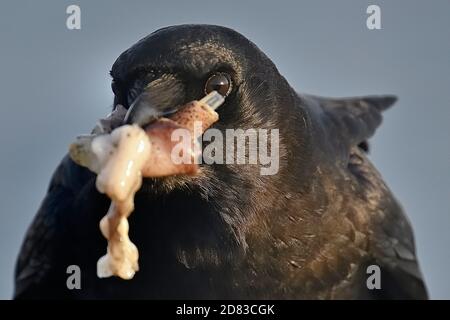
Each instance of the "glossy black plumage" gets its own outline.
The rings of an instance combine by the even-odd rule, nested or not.
[[[204,83],[213,72],[228,72],[233,79],[233,90],[219,110],[220,120],[214,127],[223,130],[227,128],[275,128],[280,130],[280,172],[272,176],[260,176],[258,166],[242,165],[219,165],[203,166],[199,177],[173,177],[146,181],[136,197],[136,208],[130,219],[130,237],[140,250],[140,270],[132,281],[96,278],[96,262],[106,249],[106,243],[97,226],[109,205],[109,200],[95,190],[95,175],[64,158],[53,177],[46,197],[26,237],[17,262],[15,298],[272,298],[317,299],[426,298],[427,294],[416,259],[412,230],[399,205],[359,145],[366,143],[381,122],[381,113],[396,101],[392,96],[380,96],[334,99],[297,94],[279,73],[271,61],[252,43],[234,31],[223,27],[203,25],[184,25],[162,29],[143,39],[122,54],[111,69],[116,102],[128,107],[149,83],[154,93],[152,110],[162,115],[177,106],[202,96]],[[366,288],[366,265],[379,264],[382,274],[382,289],[371,291]],[[72,264],[80,265],[82,272],[82,290],[68,290],[66,286],[66,267]]]

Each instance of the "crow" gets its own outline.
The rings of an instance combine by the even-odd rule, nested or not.
[[[223,133],[228,128],[279,130],[279,171],[275,174],[262,176],[259,165],[241,164],[201,164],[199,175],[146,179],[135,198],[135,210],[130,219],[130,237],[140,250],[140,269],[131,281],[114,277],[101,279],[96,276],[96,261],[105,253],[106,242],[99,230],[99,221],[107,211],[110,200],[95,189],[95,175],[65,156],[54,173],[46,195],[25,237],[16,265],[14,299],[378,299],[427,299],[427,292],[416,257],[412,229],[400,206],[367,156],[367,141],[381,123],[382,113],[396,101],[394,95],[330,98],[297,93],[279,72],[273,62],[249,40],[232,29],[211,25],[180,25],[160,29],[139,41],[119,56],[111,70],[114,104],[131,108],[127,122],[143,125],[159,117],[176,111],[178,107],[215,89],[225,97],[225,102],[218,110],[220,119],[213,127]],[[78,265],[80,272],[80,289],[67,287],[68,266]],[[133,104],[145,90],[149,104]],[[370,286],[373,276],[378,276],[378,286]]]

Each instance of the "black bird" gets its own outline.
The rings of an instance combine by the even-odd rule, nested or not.
[[[115,298],[194,298],[361,299],[428,298],[416,257],[412,230],[401,208],[366,155],[367,142],[381,122],[381,113],[396,101],[394,96],[373,96],[333,99],[296,93],[267,56],[245,37],[228,28],[208,25],[180,25],[158,30],[138,42],[119,56],[112,68],[114,105],[121,104],[128,109],[146,88],[148,104],[139,104],[129,113],[128,122],[144,124],[162,115],[176,111],[177,106],[202,97],[207,91],[218,90],[227,100],[218,110],[221,119],[213,127],[223,131],[228,128],[254,128],[279,129],[280,170],[274,175],[261,175],[258,165],[223,164],[203,165],[197,177],[172,177],[161,179],[147,179],[135,199],[135,211],[130,218],[130,237],[140,250],[140,270],[129,282],[116,278],[99,279],[96,275],[97,260],[105,253],[106,243],[99,230],[99,220],[107,212],[110,200],[95,189],[95,175],[66,156],[54,173],[46,196],[27,234],[18,258],[15,277],[15,298],[72,298],[76,299]],[[66,285],[68,265],[79,265],[81,272],[81,289],[69,290]],[[380,266],[381,289],[368,289],[366,281],[370,264]]]

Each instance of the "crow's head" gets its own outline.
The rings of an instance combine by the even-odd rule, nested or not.
[[[238,33],[228,28],[206,25],[184,25],[160,29],[146,37],[121,54],[112,67],[111,74],[113,78],[112,88],[115,94],[115,103],[130,107],[145,87],[149,88],[151,103],[155,113],[159,115],[174,111],[178,107],[189,101],[200,98],[213,89],[227,97],[226,103],[220,110],[220,123],[228,127],[239,125],[255,125],[255,116],[270,108],[274,101],[268,100],[276,98],[270,85],[275,81],[280,82],[280,77],[274,65],[254,44]],[[132,121],[137,122],[143,121],[141,112],[136,112]],[[258,119],[262,126],[266,120]]]
[[[250,41],[235,31],[224,27],[208,25],[181,25],[161,29],[144,38],[120,55],[112,67],[111,74],[113,78],[112,86],[115,96],[115,105],[120,104],[133,109],[127,121],[143,125],[155,118],[175,111],[189,101],[198,100],[213,89],[226,96],[225,103],[217,110],[220,118],[214,127],[225,133],[225,129],[278,129],[282,132],[289,121],[296,121],[292,118],[293,92],[285,80],[279,73],[273,63]],[[214,165],[207,168],[202,165],[202,173],[196,179],[175,178],[164,179],[164,186],[169,189],[182,183],[199,181],[207,177],[210,182],[219,175],[220,180],[231,177],[230,173],[238,171],[240,181],[244,173],[251,175],[259,173],[253,166]],[[147,103],[143,105],[136,105],[136,101],[145,89]],[[161,180],[156,185],[161,186]]]
[[[181,233],[187,232],[188,226],[196,224],[197,232],[203,226],[198,242],[204,241],[207,233],[223,242],[225,237],[212,230],[212,226],[219,227],[224,224],[206,222],[217,219],[231,227],[238,241],[245,242],[243,235],[247,221],[255,218],[253,213],[264,212],[264,208],[283,198],[287,186],[286,181],[292,180],[294,175],[285,169],[293,153],[287,147],[293,150],[300,146],[306,136],[301,131],[303,121],[301,109],[294,112],[297,96],[269,59],[250,41],[235,31],[223,27],[207,25],[180,25],[161,29],[144,38],[120,55],[112,67],[111,74],[113,78],[112,87],[115,94],[115,105],[120,104],[129,109],[127,121],[144,125],[153,119],[176,111],[179,107],[192,100],[198,100],[214,89],[226,97],[224,104],[217,109],[219,120],[213,127],[226,135],[226,129],[279,129],[279,169],[276,175],[261,175],[260,164],[219,164],[201,165],[200,173],[194,177],[177,176],[161,179],[146,179],[139,195],[170,197],[170,201],[165,201],[165,212],[179,203],[196,211],[195,215],[187,214]],[[146,103],[136,103],[145,92]],[[186,238],[192,237],[195,230],[190,230]]]

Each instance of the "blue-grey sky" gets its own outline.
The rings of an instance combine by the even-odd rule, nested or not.
[[[234,28],[255,42],[275,63],[281,72],[298,91],[328,96],[344,96],[391,93],[399,95],[400,101],[385,114],[384,122],[372,141],[371,158],[405,209],[414,227],[419,258],[432,298],[450,298],[450,231],[450,154],[449,149],[450,127],[450,0],[421,1],[405,0],[389,1],[375,0],[223,1],[39,1],[11,0],[0,3],[0,95],[1,99],[0,136],[0,298],[10,298],[13,290],[13,267],[23,236],[44,195],[52,172],[67,150],[68,145],[76,135],[90,130],[97,119],[109,112],[112,101],[108,71],[117,56],[140,38],[163,26],[186,23],[210,23]],[[369,31],[366,26],[366,8],[370,3],[381,6],[382,29]],[[81,30],[67,30],[66,25],[66,6],[77,3],[81,8]]]

